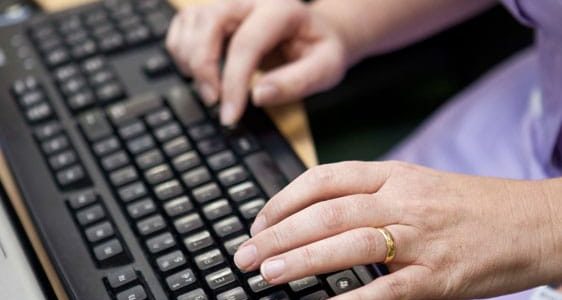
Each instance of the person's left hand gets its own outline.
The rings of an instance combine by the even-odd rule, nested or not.
[[[392,273],[382,277],[363,287],[342,295],[340,299],[370,299],[375,300],[412,299],[463,299],[492,296],[527,288],[555,280],[561,263],[549,263],[561,257],[556,246],[560,239],[555,233],[560,218],[553,216],[551,199],[545,195],[544,181],[519,181],[470,176],[441,172],[418,166],[396,162],[346,162],[313,168],[303,174],[270,200],[257,217],[252,227],[252,238],[243,244],[234,256],[238,267],[245,271],[261,268],[262,276],[271,284],[280,284],[310,275],[336,271],[357,265],[382,262],[385,258],[387,249],[384,237],[376,228],[385,227],[391,232],[397,247],[396,257],[388,266]]]

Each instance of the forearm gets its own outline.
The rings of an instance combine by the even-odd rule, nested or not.
[[[334,25],[339,32],[348,50],[349,64],[352,64],[367,56],[388,52],[407,45],[433,34],[480,12],[494,4],[497,0],[386,0],[354,0],[350,1],[332,0],[318,0],[312,4],[312,8]]]

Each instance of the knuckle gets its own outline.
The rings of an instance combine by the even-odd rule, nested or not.
[[[300,258],[298,259],[302,259],[304,270],[311,270],[317,267],[318,267],[318,260],[317,260],[320,254],[312,247],[303,247],[300,251]]]
[[[317,185],[329,185],[335,181],[336,175],[332,165],[321,165],[310,169],[307,172],[306,177],[309,181],[310,184]]]
[[[286,241],[287,240],[284,233],[283,232],[279,230],[278,226],[275,226],[271,228],[271,240],[268,240],[268,242],[271,241],[272,248],[274,252],[281,251],[282,247],[283,249],[284,241]]]

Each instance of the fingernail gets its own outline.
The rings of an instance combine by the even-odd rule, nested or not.
[[[284,273],[285,269],[285,261],[282,259],[273,259],[275,260],[268,261],[262,264],[261,269],[261,273],[264,278],[268,281],[272,280],[279,277],[280,276]]]
[[[218,100],[218,96],[216,91],[209,82],[203,82],[197,85],[199,93],[200,93],[206,105],[212,105]]]
[[[231,101],[223,101],[221,105],[220,120],[222,125],[225,126],[233,126],[236,121],[236,108],[233,102]]]
[[[277,86],[273,84],[269,83],[262,83],[254,87],[253,92],[253,97],[254,103],[258,105],[275,97],[279,94],[279,90]]]
[[[255,220],[250,229],[251,235],[254,236],[258,234],[260,232],[264,230],[267,226],[266,221],[264,216],[260,215]]]
[[[247,245],[242,247],[235,253],[234,257],[234,261],[237,267],[243,270],[245,270],[249,267],[256,261],[257,255],[257,250],[255,246],[253,245]]]

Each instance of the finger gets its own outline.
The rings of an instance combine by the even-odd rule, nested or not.
[[[181,24],[181,19],[177,13],[172,20],[167,34],[165,44],[168,51],[172,56],[173,57],[178,54],[179,45],[178,47],[179,41],[179,36]]]
[[[348,196],[315,204],[283,220],[277,224],[268,228],[244,243],[234,257],[237,266],[245,271],[256,269],[264,259],[272,256],[355,228],[364,227],[376,227],[383,226],[393,223],[398,217],[389,212],[387,208],[388,201],[380,201],[372,194]]]
[[[303,246],[266,260],[261,265],[260,271],[263,277],[270,283],[279,284],[317,274],[322,274],[361,265],[383,262],[386,256],[387,249],[385,239],[379,231],[372,227],[364,227],[355,229]],[[406,226],[399,225],[391,227],[396,243],[400,242],[401,250],[413,241],[408,238],[412,236]],[[400,257],[395,258],[395,262],[400,262],[403,256],[402,252]]]
[[[273,70],[263,75],[256,83],[252,90],[252,100],[256,106],[269,105],[275,105],[301,99],[314,93],[319,92],[335,85],[342,79],[344,67],[344,63],[335,52],[340,47],[332,42],[327,42],[317,46],[304,56],[289,64]]]
[[[222,81],[222,90],[223,96],[220,117],[223,125],[232,125],[238,121],[245,108],[250,80],[262,58],[271,50],[295,31],[302,17],[301,11],[292,9],[295,3],[291,2],[285,6],[275,5],[263,5],[256,8],[240,26],[234,35],[228,48]]]
[[[434,298],[428,292],[429,288],[436,288],[427,281],[432,278],[430,270],[425,267],[415,265],[406,267],[398,272],[383,276],[364,286],[333,298],[331,300],[354,300],[359,299],[382,300],[397,300],[420,299],[429,299]]]
[[[322,165],[310,169],[296,179],[271,199],[257,216],[254,223],[251,228],[252,235],[255,235],[266,228],[284,219],[290,215],[305,208],[314,203],[325,200],[352,194],[364,194],[376,192],[384,183],[390,175],[393,164],[384,162],[357,162],[346,162]]]
[[[187,50],[189,63],[191,69],[199,92],[205,102],[209,105],[215,104],[218,100],[220,89],[220,61],[223,45],[225,40],[231,33],[232,28],[236,28],[242,20],[251,10],[251,2],[247,1],[221,1],[205,10],[202,14],[203,21],[187,33],[192,42],[192,48]]]

